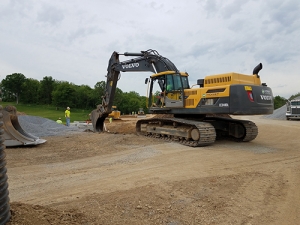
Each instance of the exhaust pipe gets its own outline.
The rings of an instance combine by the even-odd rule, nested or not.
[[[259,74],[258,76],[259,71],[263,68],[262,63],[259,63],[253,70],[253,75],[257,75],[257,78],[259,78]]]

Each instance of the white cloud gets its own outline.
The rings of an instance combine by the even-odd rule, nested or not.
[[[43,5],[42,8],[43,9],[39,12],[38,13],[37,18],[38,22],[47,23],[51,25],[55,25],[62,22],[64,18],[64,15],[63,10],[56,8],[58,7],[47,5]]]
[[[245,1],[235,0],[228,1],[214,0],[195,0],[178,2],[169,0],[139,0],[91,1],[44,0],[38,1],[2,0],[0,4],[0,62],[2,69],[0,73],[1,80],[7,75],[16,72],[22,73],[27,77],[42,80],[44,76],[51,76],[55,79],[67,81],[77,84],[86,84],[92,87],[99,81],[105,80],[108,61],[113,51],[124,52],[137,52],[149,49],[155,49],[162,55],[170,59],[180,70],[187,71],[190,75],[191,84],[207,75],[234,71],[244,73],[251,74],[253,69],[258,63],[262,62],[264,67],[261,73],[261,80],[272,87],[274,94],[287,97],[300,91],[295,79],[298,75],[300,54],[298,42],[300,23],[300,4],[298,0],[268,0],[264,1],[250,0]],[[124,91],[135,91],[143,95],[147,92],[144,83],[147,73],[123,73],[118,87]],[[127,60],[126,56],[121,59]]]

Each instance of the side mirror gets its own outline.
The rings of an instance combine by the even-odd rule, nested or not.
[[[197,85],[201,86],[199,87],[204,87],[204,79],[198,79],[197,81]]]

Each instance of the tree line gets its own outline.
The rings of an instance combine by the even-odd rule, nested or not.
[[[20,103],[29,104],[41,104],[52,105],[56,107],[67,107],[90,110],[95,109],[97,105],[101,104],[103,95],[105,91],[106,82],[104,81],[97,82],[92,89],[87,85],[78,85],[65,81],[58,81],[49,76],[44,77],[41,81],[31,78],[27,78],[21,73],[13,73],[2,80],[0,84],[2,101],[9,102],[16,101],[16,104]],[[117,87],[115,97],[113,104],[120,110],[122,114],[128,114],[133,111],[136,112],[142,107],[146,113],[148,112],[146,108],[146,96],[141,96],[136,92],[133,91],[129,92],[124,92]],[[289,100],[279,96],[274,96],[274,109],[280,108]],[[300,95],[300,92],[288,98],[290,100]]]
[[[287,103],[287,101],[291,100],[300,96],[300,92],[291,96],[287,99],[283,97],[279,96],[278,95],[274,97],[274,109],[280,108],[281,107]]]
[[[96,83],[93,88],[87,85],[78,85],[65,81],[59,81],[54,79],[50,76],[45,76],[41,81],[31,78],[27,78],[21,73],[14,73],[6,76],[0,83],[2,101],[7,102],[12,102],[29,104],[52,105],[56,107],[61,107],[65,108],[68,106],[72,108],[85,109],[90,110],[95,109],[97,105],[102,104],[102,97],[105,92],[106,82],[102,81]],[[117,106],[118,110],[120,110],[122,114],[130,114],[132,111],[137,112],[141,107],[146,111],[146,96],[141,96],[136,92],[133,91],[129,92],[123,92],[121,89],[117,88],[113,105]]]

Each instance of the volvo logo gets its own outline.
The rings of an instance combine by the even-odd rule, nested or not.
[[[122,66],[123,69],[127,69],[139,67],[139,63],[132,63],[123,65]]]
[[[266,95],[260,95],[261,99],[264,100],[272,100],[272,96]]]

